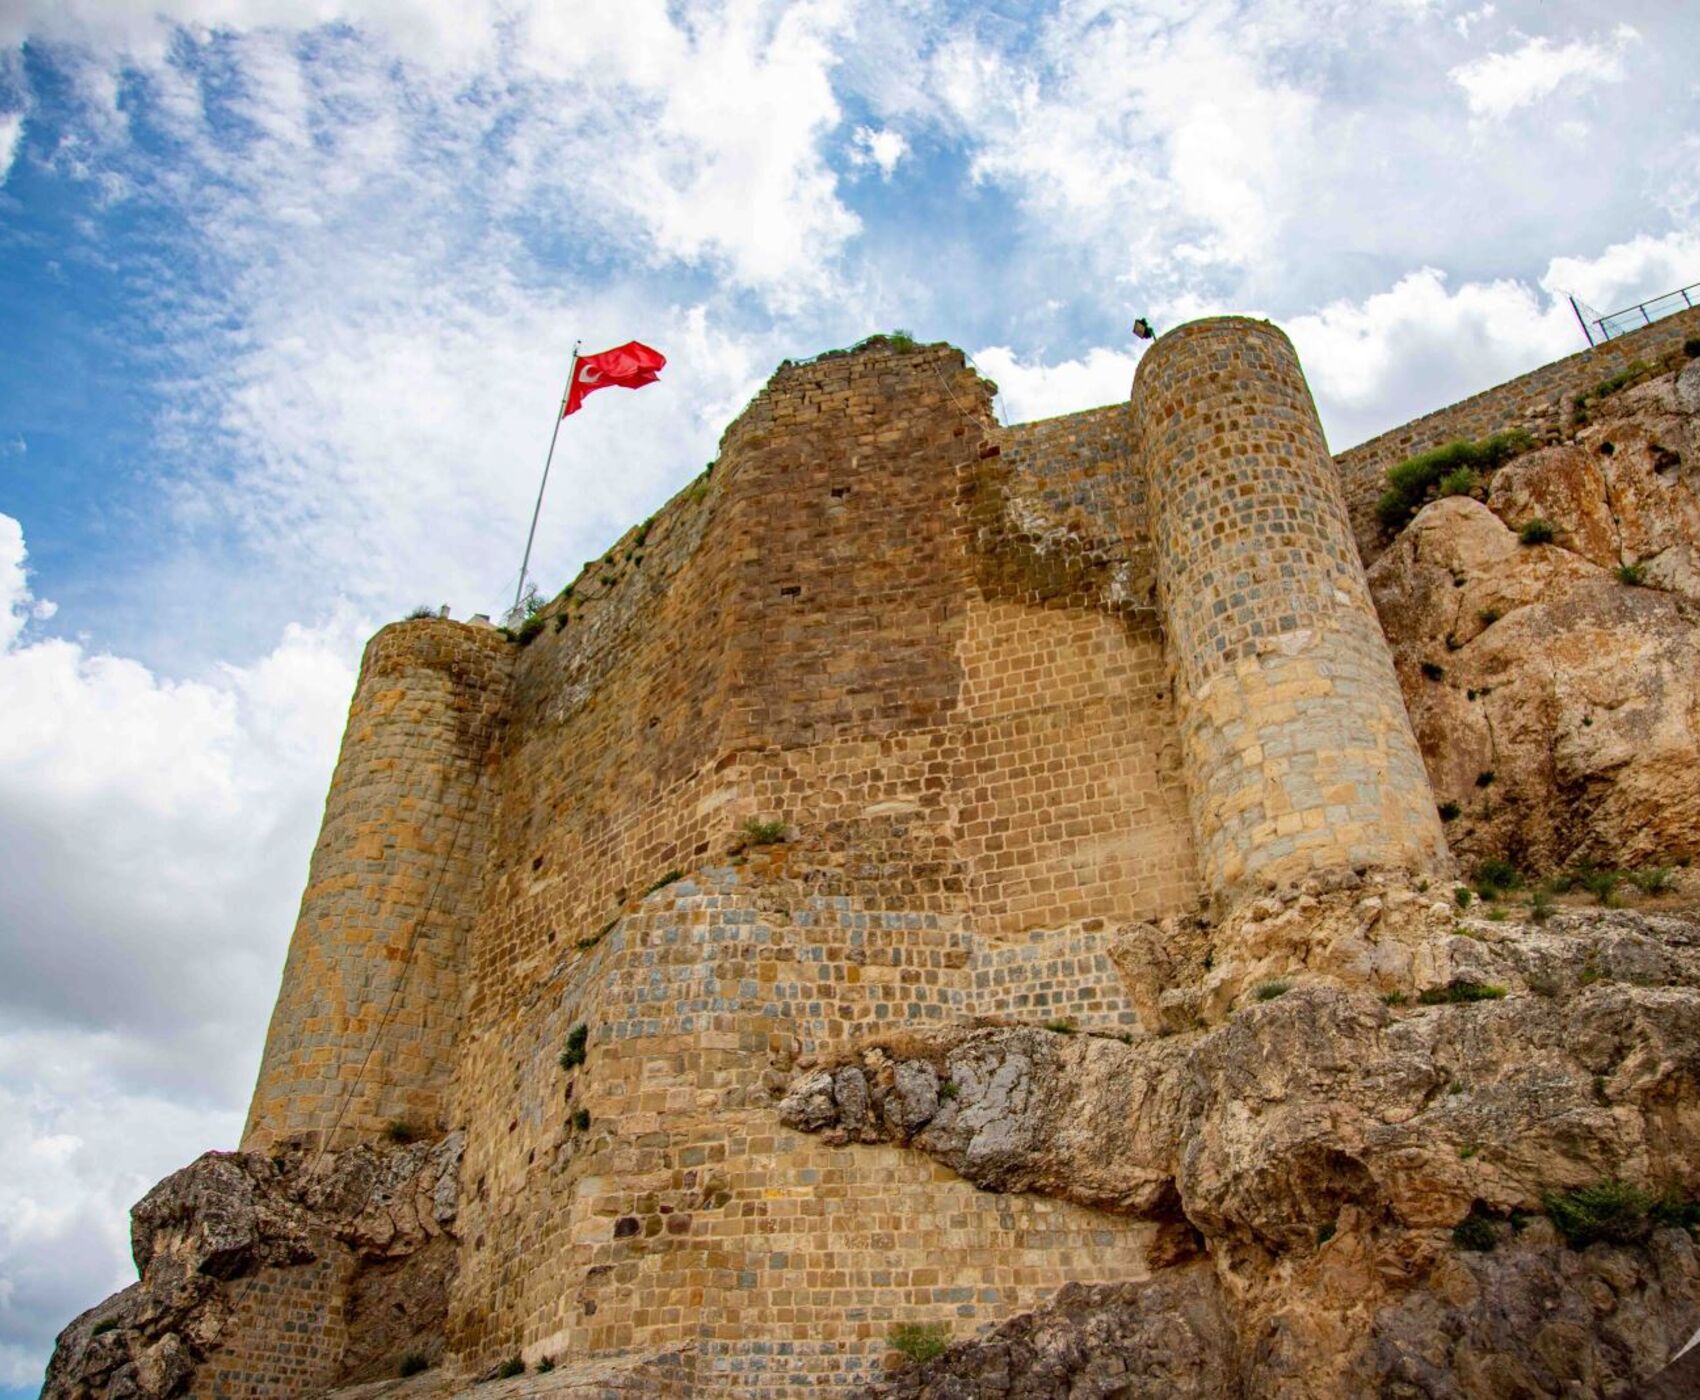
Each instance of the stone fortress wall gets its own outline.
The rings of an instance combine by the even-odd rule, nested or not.
[[[992,1016],[1146,1035],[1113,970],[1116,947],[1158,936],[1153,921],[1330,862],[1440,868],[1447,861],[1433,804],[1351,544],[1346,511],[1292,347],[1267,325],[1232,318],[1181,329],[1157,342],[1129,405],[1001,430],[990,416],[990,390],[951,347],[881,343],[782,368],[725,435],[714,467],[546,607],[541,632],[522,649],[490,629],[426,619],[392,625],[368,647],[243,1146],[262,1151],[289,1137],[371,1140],[394,1126],[467,1133],[447,1341],[457,1364],[475,1371],[509,1355],[662,1354],[691,1387],[773,1394],[867,1375],[894,1321],[949,1321],[958,1334],[1030,1307],[1069,1278],[1134,1279],[1145,1272],[1154,1228],[1050,1199],[984,1194],[898,1149],[835,1145],[780,1129],[771,1102],[793,1066],[870,1033]],[[740,852],[739,832],[750,818],[786,824],[786,842]],[[576,1026],[589,1037],[583,1065],[559,1060]]]

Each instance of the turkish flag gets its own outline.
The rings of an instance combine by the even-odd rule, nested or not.
[[[563,409],[562,417],[577,412],[587,394],[609,386],[618,386],[634,389],[655,382],[666,361],[660,352],[635,341],[611,349],[578,358]]]

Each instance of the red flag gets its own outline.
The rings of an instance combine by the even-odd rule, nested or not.
[[[654,349],[635,341],[605,351],[579,357],[563,408],[562,417],[577,412],[587,394],[614,385],[634,389],[655,382],[666,361],[664,356]]]

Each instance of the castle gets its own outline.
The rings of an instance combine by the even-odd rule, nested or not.
[[[242,1145],[251,1152],[465,1132],[444,1337],[453,1364],[470,1374],[506,1357],[640,1356],[661,1388],[766,1395],[869,1378],[893,1323],[947,1321],[959,1334],[1028,1309],[1069,1279],[1123,1280],[1148,1272],[1153,1225],[1049,1197],[988,1194],[898,1147],[836,1144],[783,1128],[772,1108],[791,1070],[869,1033],[990,1018],[1148,1036],[1110,957],[1112,940],[1201,905],[1220,910],[1270,887],[1340,868],[1445,875],[1451,857],[1365,578],[1373,499],[1388,461],[1456,435],[1537,419],[1647,345],[1612,343],[1331,458],[1292,345],[1269,323],[1230,316],[1168,332],[1141,360],[1130,403],[1006,429],[992,417],[990,387],[953,348],[876,340],[780,370],[726,434],[711,470],[584,572],[517,640],[492,627],[425,618],[387,626],[367,647]],[[196,1394],[299,1395],[338,1376],[347,1274],[274,1266],[245,1292]]]

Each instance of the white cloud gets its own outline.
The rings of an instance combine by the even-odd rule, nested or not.
[[[41,604],[30,592],[20,523],[0,514],[0,800],[0,1138],[9,1145],[0,1197],[0,1386],[38,1380],[46,1346],[57,1328],[130,1276],[124,1213],[152,1182],[212,1146],[232,1146],[258,1059],[264,1007],[275,985],[353,678],[350,659],[367,624],[350,617],[314,632],[294,627],[253,667],[222,667],[206,682],[169,682],[130,660],[28,632]]]
[[[1218,2],[1185,7],[1065,5],[1042,23],[1031,51],[1015,55],[963,34],[939,47],[930,81],[945,115],[974,142],[973,176],[1015,189],[1034,221],[1057,241],[1114,249],[1123,269],[1134,276],[1173,275],[1184,269],[1246,263],[1266,248],[1289,213],[1282,192],[1283,155],[1309,144],[1316,98],[1271,62],[1280,37],[1268,24],[1248,24],[1238,5]]]
[[[1659,238],[1644,234],[1609,247],[1596,257],[1553,257],[1539,284],[1554,296],[1573,295],[1606,313],[1700,282],[1700,233],[1683,229]]]
[[[21,145],[24,123],[24,114],[20,112],[0,113],[0,188],[5,185]]]
[[[1025,422],[1128,399],[1138,356],[1101,347],[1090,349],[1084,356],[1048,365],[1040,361],[1025,362],[1008,346],[993,346],[974,352],[977,369],[998,384],[1002,409],[1009,423]]]
[[[882,179],[889,181],[899,163],[909,152],[908,144],[902,133],[890,128],[875,128],[860,124],[853,133],[849,156],[850,163],[857,167],[873,166],[879,170]]]
[[[1621,81],[1625,77],[1623,59],[1630,46],[1640,39],[1636,29],[1619,24],[1608,40],[1591,41],[1580,39],[1558,45],[1542,35],[1531,38],[1512,51],[1486,54],[1450,69],[1449,76],[1464,89],[1472,116],[1494,120],[1503,119],[1515,110],[1541,102],[1565,86],[1578,87]]]
[[[1440,270],[1425,267],[1362,299],[1339,299],[1313,312],[1276,319],[1295,344],[1318,406],[1329,443],[1335,451],[1586,347],[1565,293],[1572,289],[1609,309],[1678,287],[1700,267],[1700,236],[1683,230],[1660,238],[1639,236],[1593,255],[1554,257],[1538,284],[1510,278],[1452,284]],[[1127,397],[1138,355],[1102,346],[1054,364],[1024,360],[1006,345],[976,351],[976,364],[998,384],[1010,422],[1045,417]],[[1198,317],[1235,312],[1269,314],[1195,296],[1166,303],[1162,330]]]

